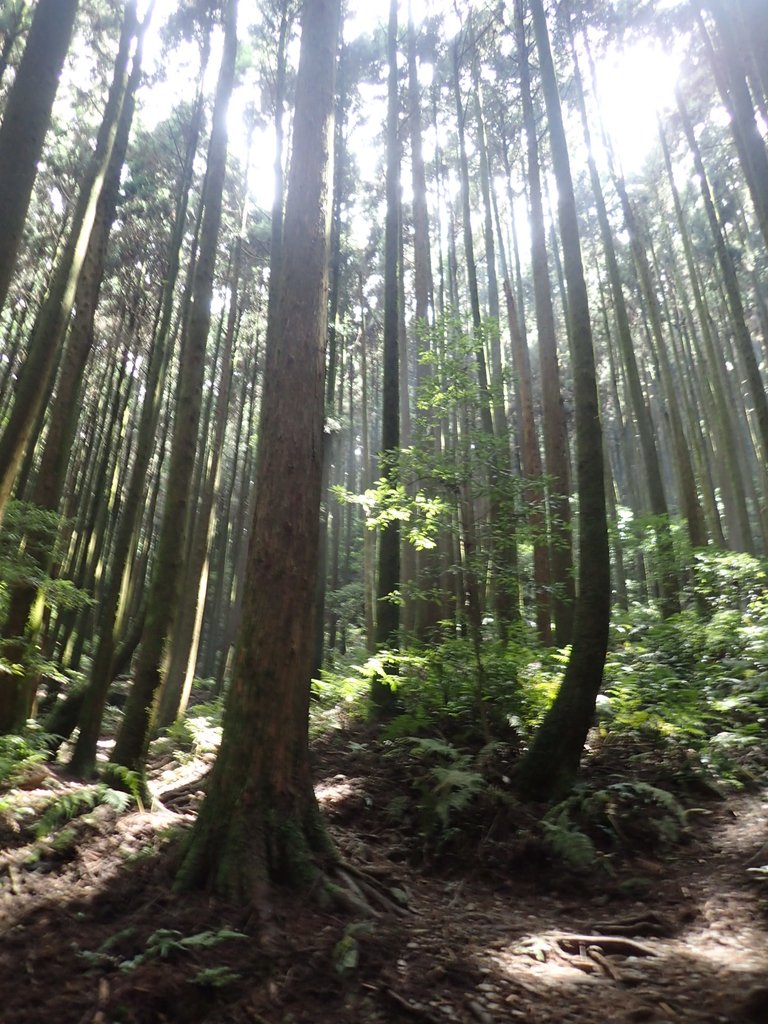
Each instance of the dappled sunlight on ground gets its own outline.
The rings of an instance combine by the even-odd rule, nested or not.
[[[508,859],[510,844],[529,827],[524,808],[515,805],[513,833],[481,832],[479,845],[440,850],[417,835],[425,820],[395,804],[411,783],[409,764],[382,755],[375,743],[343,740],[315,750],[317,796],[334,840],[353,876],[389,895],[403,910],[365,920],[282,894],[276,908],[279,925],[271,939],[250,909],[230,906],[206,893],[173,893],[184,831],[193,822],[215,754],[180,751],[168,736],[154,745],[149,784],[155,799],[151,808],[121,812],[103,804],[67,820],[49,837],[36,840],[31,827],[51,799],[89,789],[41,766],[31,789],[14,791],[13,799],[32,810],[4,828],[0,853],[0,1021],[4,1024],[107,1022],[154,1024],[179,1020],[179,1006],[188,1024],[400,1024],[412,1019],[434,1024],[640,1024],[766,1024],[767,1016],[738,1014],[746,996],[768,977],[767,904],[758,880],[747,871],[765,843],[768,801],[756,795],[737,795],[696,809],[683,845],[607,858],[602,869],[581,875],[565,872],[534,844]],[[234,929],[248,933],[209,948],[203,944],[152,958],[147,952],[160,934],[179,939]],[[207,990],[194,980],[208,970],[224,987]],[[17,987],[19,963],[35,982],[30,993]],[[339,969],[339,948],[354,952],[355,968]]]
[[[357,794],[359,790],[355,785],[355,780],[350,780],[344,775],[340,774],[329,780],[323,782],[315,787],[315,793],[317,800],[321,807],[334,807]]]

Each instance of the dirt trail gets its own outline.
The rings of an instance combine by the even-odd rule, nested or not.
[[[267,931],[246,909],[229,907],[202,894],[179,897],[170,891],[180,843],[173,829],[189,826],[198,796],[191,766],[175,774],[164,768],[165,808],[160,812],[122,814],[104,806],[70,824],[66,842],[42,851],[20,832],[5,829],[0,861],[0,1024],[206,1024],[347,1024],[394,1022],[485,1024],[518,1020],[538,1024],[677,1024],[766,1024],[768,1020],[768,884],[747,868],[767,862],[768,798],[753,794],[709,804],[692,816],[691,841],[659,859],[637,857],[611,876],[586,879],[562,876],[534,857],[519,870],[489,872],[487,864],[441,865],[442,875],[413,866],[400,833],[381,814],[372,764],[358,765],[359,777],[341,774],[327,760],[319,787],[332,832],[347,859],[404,901],[404,912],[371,920],[317,909],[310,901],[287,901],[278,907]],[[207,933],[219,936],[211,946],[181,940]],[[642,880],[643,897],[628,898],[632,880]],[[247,938],[220,937],[222,928],[243,932]]]
[[[745,1020],[768,1023],[768,918],[746,865],[768,833],[768,801],[744,796],[719,808],[697,828],[696,838],[669,862],[636,866],[655,875],[656,887],[651,900],[625,902],[598,892],[580,892],[577,882],[571,894],[533,894],[513,879],[500,890],[461,881],[443,884],[421,879],[414,887],[414,905],[418,912],[412,936],[385,977],[416,1019],[492,1022],[518,1019],[537,1024],[571,1021],[586,1024],[610,1022],[733,1022]],[[745,995],[754,995],[754,1007],[745,1007]]]

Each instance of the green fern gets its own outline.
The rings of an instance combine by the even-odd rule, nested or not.
[[[131,803],[132,798],[129,794],[114,790],[102,783],[68,792],[51,802],[34,828],[36,838],[41,839],[49,835],[71,820],[93,810],[100,805],[106,805],[122,813]]]
[[[225,966],[214,967],[204,968],[198,971],[192,978],[188,979],[189,983],[198,985],[202,987],[221,989],[242,979],[242,975]]]
[[[448,825],[451,813],[462,810],[470,804],[478,792],[485,788],[487,782],[482,775],[476,772],[454,767],[434,767],[429,774],[436,782],[431,791],[429,802],[429,809],[445,829]]]
[[[105,769],[105,775],[115,782],[120,784],[125,793],[130,795],[140,808],[143,806],[143,794],[144,782],[141,773],[129,769],[122,765],[117,764],[113,762],[109,762]]]
[[[11,788],[22,783],[32,770],[49,759],[47,744],[51,739],[49,735],[40,731],[18,735],[12,734],[0,736],[0,789]]]
[[[564,812],[554,821],[543,820],[541,823],[544,840],[551,853],[568,868],[578,872],[587,872],[593,869],[598,861],[598,854],[594,844],[584,833],[575,828],[569,822]]]
[[[249,938],[245,933],[224,927],[216,931],[209,930],[185,937],[180,931],[173,929],[159,929],[150,935],[147,941],[145,950],[133,958],[120,963],[120,970],[127,973],[149,960],[159,958],[167,958],[171,953],[184,952],[197,948],[210,948],[224,941]]]
[[[432,738],[411,737],[405,738],[413,755],[426,757],[431,756],[436,756],[443,757],[450,761],[456,762],[464,757],[458,749],[452,745],[443,741]]]
[[[614,784],[600,790],[593,791],[581,786],[566,800],[554,807],[545,818],[547,822],[587,834],[594,840],[602,839],[629,847],[673,844],[679,841],[686,824],[685,810],[672,794],[643,782],[627,781]]]

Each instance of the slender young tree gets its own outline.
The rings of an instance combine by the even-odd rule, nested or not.
[[[0,128],[0,237],[3,241],[0,250],[0,311],[2,311],[16,262],[27,212],[46,133],[50,124],[51,112],[65,58],[71,42],[79,0],[38,0],[22,58],[6,103]]]
[[[217,86],[203,195],[203,210],[199,251],[192,287],[192,298],[182,353],[178,394],[164,509],[158,540],[158,547],[148,594],[146,618],[132,686],[123,721],[111,758],[112,763],[142,774],[149,741],[154,699],[160,686],[165,645],[174,625],[179,599],[189,517],[190,491],[195,462],[205,369],[206,345],[210,324],[214,276],[222,211],[222,201],[227,155],[227,110],[234,85],[237,48],[237,0],[228,0],[224,9],[224,48]]]
[[[574,398],[576,423],[580,574],[571,654],[556,698],[519,767],[516,782],[523,795],[535,799],[551,799],[567,791],[573,783],[593,715],[607,651],[611,588],[602,442],[591,321],[581,255],[577,212],[559,94],[542,0],[529,0],[539,58],[558,194],[558,214],[567,287],[574,380]]]
[[[128,84],[132,55],[138,31],[137,0],[130,0],[126,5],[114,73],[94,150],[85,169],[67,240],[53,275],[48,293],[37,317],[29,343],[27,357],[18,377],[13,407],[0,439],[0,523],[29,442],[51,389],[53,373],[60,355],[104,180],[111,156]]]
[[[385,270],[384,299],[383,384],[381,471],[393,487],[398,479],[398,447],[400,443],[399,346],[399,280],[400,178],[398,72],[397,54],[398,0],[390,0],[387,42],[388,78],[386,209],[384,266]],[[381,647],[397,646],[400,620],[399,607],[394,596],[400,584],[400,533],[398,521],[394,518],[381,527],[379,545],[376,626],[376,642]],[[391,711],[394,701],[393,690],[380,678],[374,675],[372,686],[372,700],[383,715]]]
[[[307,733],[315,617],[315,580],[318,564],[324,413],[324,374],[327,315],[334,80],[341,0],[306,0],[303,8],[301,49],[294,120],[294,145],[288,185],[276,316],[269,318],[266,365],[260,422],[256,501],[238,653],[226,705],[222,746],[178,879],[179,887],[206,886],[237,902],[263,905],[270,883],[281,880],[306,887],[318,878],[319,863],[332,854],[312,788]]]

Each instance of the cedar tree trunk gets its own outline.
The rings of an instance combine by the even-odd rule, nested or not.
[[[324,418],[324,365],[327,316],[333,105],[340,0],[306,0],[303,8],[301,53],[296,94],[293,155],[288,186],[276,316],[270,317],[261,414],[254,519],[246,574],[242,623],[235,666],[226,706],[222,747],[178,879],[179,887],[208,886],[233,901],[260,904],[272,880],[308,886],[318,874],[317,858],[331,853],[313,792],[308,753],[308,715],[315,626],[315,587],[318,561]]]

